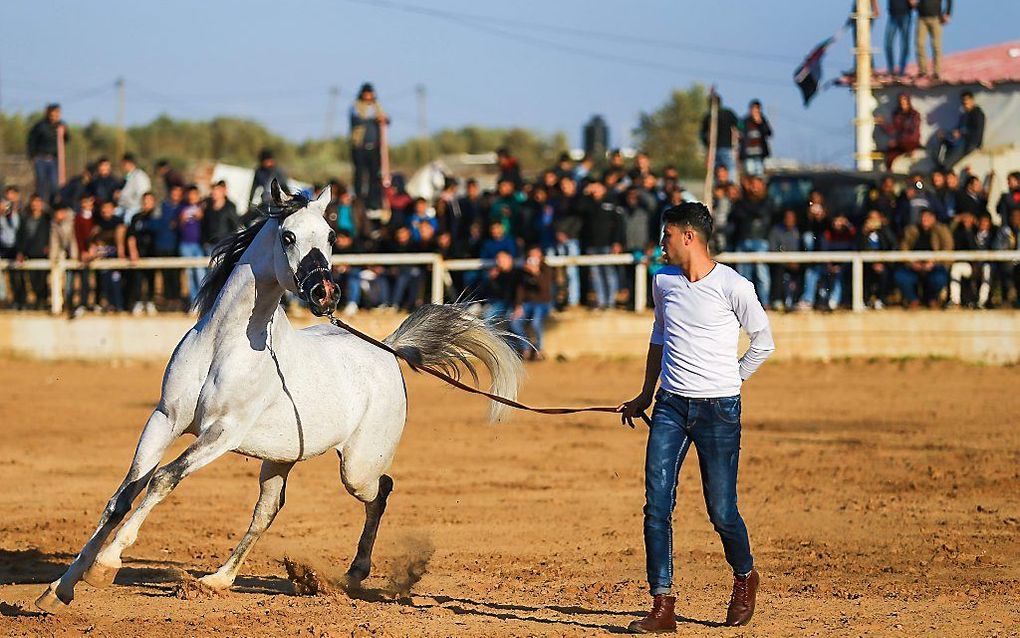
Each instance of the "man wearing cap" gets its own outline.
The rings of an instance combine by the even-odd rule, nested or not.
[[[32,160],[35,175],[36,191],[43,199],[46,204],[52,204],[58,187],[58,165],[57,161],[58,147],[58,139],[62,135],[65,143],[70,139],[65,123],[61,119],[61,109],[58,103],[50,103],[46,108],[44,117],[33,125],[29,132],[27,142],[27,155]]]
[[[355,196],[364,202],[366,208],[370,210],[382,209],[381,168],[381,126],[388,120],[377,100],[372,84],[366,82],[361,86],[357,98],[350,109],[350,137],[354,169],[353,184]]]
[[[249,197],[249,202],[255,205],[272,203],[271,189],[271,183],[275,178],[282,189],[288,189],[286,174],[276,165],[275,157],[272,149],[264,148],[259,153],[259,164],[255,171],[254,177]]]
[[[680,468],[692,443],[697,451],[708,516],[721,538],[726,560],[733,574],[733,587],[725,622],[729,627],[747,624],[753,614],[759,578],[753,562],[747,530],[737,508],[737,475],[741,433],[741,386],[775,349],[768,319],[751,283],[731,268],[713,260],[707,245],[714,232],[711,214],[702,202],[685,202],[663,212],[662,247],[667,264],[652,278],[655,313],[641,394],[618,408],[625,422],[633,427],[633,419],[655,402],[646,446],[644,532],[647,574],[654,607],[647,617],[629,624],[632,633],[669,633],[677,628],[674,614],[672,517]],[[750,336],[750,345],[741,358],[737,356],[738,333],[741,328]]]

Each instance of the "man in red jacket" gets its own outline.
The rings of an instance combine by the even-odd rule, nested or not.
[[[892,113],[891,120],[886,120],[882,115],[875,118],[878,125],[890,138],[885,153],[886,170],[891,170],[892,163],[898,157],[912,152],[920,147],[920,114],[912,106],[909,94],[900,92],[897,108]]]

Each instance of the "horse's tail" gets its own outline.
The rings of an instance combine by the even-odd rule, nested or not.
[[[477,373],[471,358],[481,360],[491,376],[491,393],[514,401],[524,373],[521,357],[507,342],[517,337],[472,314],[461,304],[427,304],[415,311],[390,335],[383,340],[408,361],[439,369],[458,379],[460,372],[458,363],[462,363],[477,383]],[[508,416],[510,408],[494,401],[490,405],[490,422],[504,421]]]

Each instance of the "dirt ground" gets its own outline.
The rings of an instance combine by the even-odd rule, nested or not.
[[[348,593],[330,585],[350,563],[363,521],[363,508],[340,487],[335,455],[298,465],[292,473],[284,510],[249,558],[233,591],[212,596],[195,589],[192,578],[217,568],[246,529],[257,492],[259,462],[232,455],[190,477],[146,522],[113,587],[99,590],[80,583],[73,606],[60,617],[38,614],[32,602],[77,553],[125,471],[141,426],[158,397],[161,365],[113,366],[0,361],[0,636],[524,636],[585,636],[619,632],[646,607],[641,521],[644,432],[624,429],[610,415],[551,417],[520,415],[510,425],[487,426],[482,402],[408,372],[411,415],[392,473],[396,486],[379,534],[373,573],[364,591]],[[695,458],[689,457],[682,473],[674,528],[680,636],[1017,636],[1020,615],[1020,368],[981,367],[946,361],[862,362],[768,364],[745,388],[740,501],[763,582],[753,624],[743,629],[721,628],[730,580],[719,542],[706,517]],[[639,385],[641,361],[589,361],[532,364],[523,397],[538,404],[607,404],[628,398]],[[316,571],[324,593],[298,596],[283,564],[284,557]]]

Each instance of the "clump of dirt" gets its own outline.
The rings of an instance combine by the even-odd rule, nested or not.
[[[307,563],[296,561],[288,556],[284,556],[283,563],[287,573],[288,579],[292,584],[297,595],[312,596],[335,596],[343,592],[342,590],[318,570]]]
[[[222,597],[222,592],[206,585],[186,572],[181,571],[178,575],[179,581],[172,591],[172,595],[177,598],[183,600],[196,600],[216,598]]]
[[[405,598],[410,595],[412,587],[420,581],[428,571],[428,565],[435,551],[434,545],[429,537],[422,536],[406,537],[402,554],[395,563],[396,576],[391,577],[389,590],[395,598]]]

